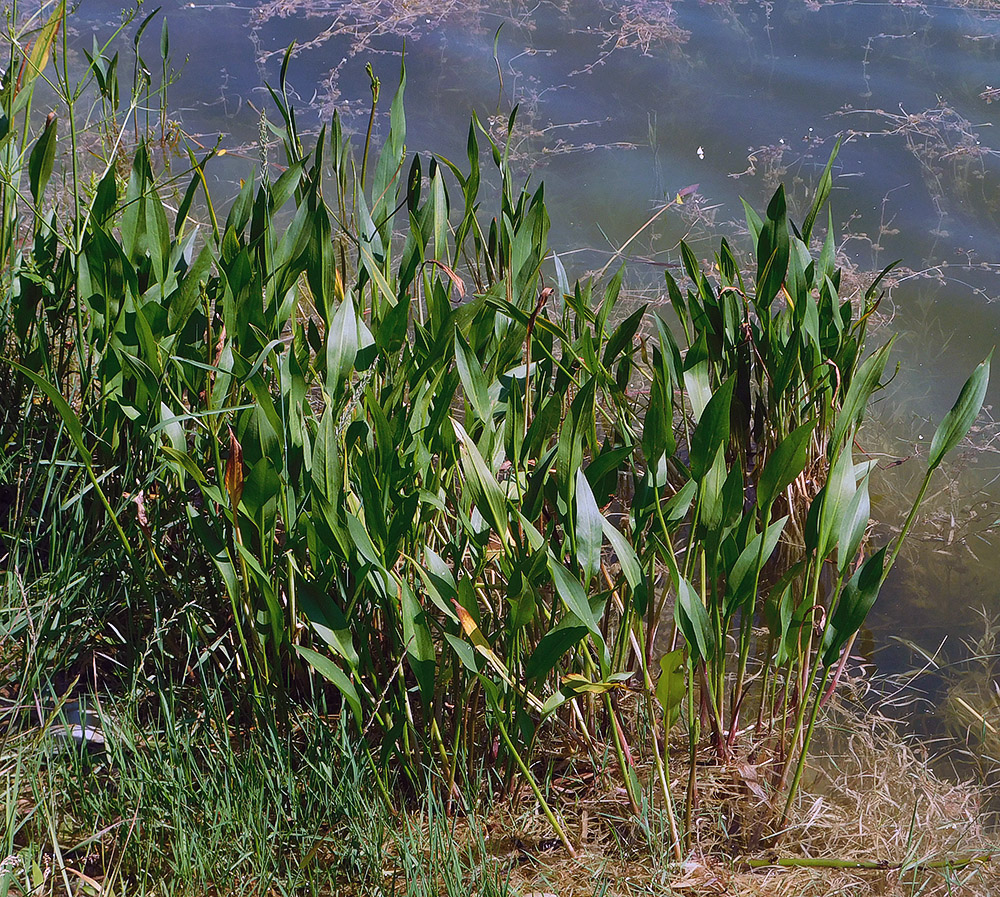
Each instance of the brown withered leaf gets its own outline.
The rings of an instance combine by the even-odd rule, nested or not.
[[[709,895],[725,895],[729,890],[726,882],[712,867],[708,862],[702,862],[692,859],[684,863],[681,868],[682,876],[670,882],[671,889],[675,891],[690,892],[701,897]]]
[[[244,482],[243,461],[243,455],[242,448],[231,428],[229,428],[230,446],[229,456],[226,462],[225,479],[225,488],[230,497],[234,510],[238,507],[242,495]]]
[[[737,763],[736,770],[739,777],[748,790],[762,801],[767,801],[769,797],[760,783],[756,765],[745,762]]]
[[[136,506],[137,521],[147,537],[151,537],[151,530],[145,505],[145,493],[141,489],[138,493],[132,496],[132,500]]]
[[[448,265],[436,259],[427,259],[426,264],[432,264],[440,268],[450,279],[454,285],[458,293],[460,298],[464,298],[466,293],[465,284],[461,277]]]

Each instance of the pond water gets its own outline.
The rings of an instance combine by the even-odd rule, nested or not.
[[[350,128],[364,129],[370,98],[366,62],[381,76],[386,111],[405,41],[409,148],[463,158],[470,113],[504,122],[514,103],[520,104],[515,146],[526,173],[544,181],[553,222],[550,244],[577,274],[598,267],[679,189],[697,184],[697,197],[663,216],[630,247],[629,276],[633,286],[656,285],[661,270],[648,263],[677,261],[677,241],[685,236],[706,256],[719,234],[740,231],[740,195],[761,209],[780,178],[800,204],[840,135],[843,141],[831,203],[845,254],[862,271],[876,270],[898,258],[905,268],[887,297],[900,366],[865,448],[883,453],[886,464],[917,455],[973,367],[998,340],[1000,281],[1000,75],[1000,4],[779,0],[772,2],[659,2],[655,0],[359,0],[275,0],[246,4],[163,1],[175,66],[183,69],[169,96],[174,117],[207,146],[220,139],[231,154],[211,171],[218,180],[233,183],[256,163],[259,110],[268,106],[265,82],[275,83],[284,50],[294,39],[299,49],[288,71],[304,127],[316,128],[336,105]],[[882,669],[901,670],[921,662],[900,638],[933,650],[946,634],[956,657],[959,638],[983,632],[983,613],[1000,616],[1000,439],[988,424],[936,484],[924,524],[874,611],[868,651]],[[917,458],[886,470],[878,483],[878,516],[897,526],[918,482],[921,462]],[[120,22],[120,0],[87,0],[75,14],[76,35],[86,47]],[[148,30],[148,58],[157,59],[158,24]],[[1000,376],[996,376],[987,403],[998,405]]]

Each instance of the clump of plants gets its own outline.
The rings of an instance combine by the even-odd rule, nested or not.
[[[676,860],[695,839],[703,761],[756,763],[763,811],[736,844],[740,850],[777,844],[793,807],[820,712],[913,522],[931,477],[980,412],[990,359],[977,368],[933,437],[920,490],[899,535],[888,545],[870,545],[869,462],[855,462],[854,447],[870,399],[884,377],[892,341],[868,353],[865,338],[880,278],[862,296],[842,297],[831,225],[816,252],[816,230],[832,185],[832,157],[802,224],[791,222],[780,186],[762,217],[746,207],[756,264],[745,272],[725,239],[708,269],[683,245],[684,288],[667,274],[664,302],[618,314],[623,271],[604,283],[572,282],[549,244],[544,188],[518,182],[508,150],[472,117],[465,161],[407,154],[403,71],[382,147],[365,142],[357,155],[336,114],[307,150],[285,87],[288,53],[273,95],[282,160],[249,176],[229,210],[216,209],[203,174],[213,154],[192,161],[176,210],[167,207],[148,147],[140,138],[126,179],[111,161],[92,181],[71,170],[69,205],[50,180],[79,96],[117,91],[110,48],[95,49],[83,83],[58,95],[65,108],[35,132],[24,85],[43,74],[66,13],[60,3],[27,52],[13,43],[0,94],[8,129],[2,148],[0,342],[8,391],[2,482],[15,497],[3,523],[6,592],[29,596],[8,608],[6,629],[66,666],[97,659],[129,686],[155,690],[207,663],[238,686],[237,723],[289,728],[297,703],[314,702],[340,718],[388,804],[430,786],[453,812],[483,768],[496,794],[526,788],[564,850],[575,853],[571,787],[554,793],[539,744],[572,745],[573,765],[616,780],[635,819],[657,805]],[[666,630],[667,653],[654,657],[656,630]],[[487,188],[483,150],[500,187]],[[381,86],[372,76],[372,116]]]

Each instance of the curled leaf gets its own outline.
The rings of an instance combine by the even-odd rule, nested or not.
[[[230,446],[229,456],[226,465],[224,485],[229,496],[234,510],[238,507],[242,497],[244,481],[243,462],[243,453],[242,448],[231,428],[229,428]]]

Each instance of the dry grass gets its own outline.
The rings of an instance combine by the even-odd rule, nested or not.
[[[873,860],[903,867],[882,871],[822,870],[826,891],[798,889],[796,893],[993,894],[1000,883],[1000,870],[987,863],[951,871],[926,868],[927,864],[987,853],[998,847],[982,811],[982,792],[970,783],[952,783],[935,774],[926,755],[916,751],[888,725],[872,717],[861,719],[843,712],[823,732],[825,744],[817,744],[812,765],[814,774],[799,802],[798,817],[790,826],[789,841],[801,855]]]
[[[695,837],[680,866],[670,862],[665,820],[657,808],[647,807],[642,820],[630,815],[624,790],[611,778],[565,756],[541,755],[535,770],[550,769],[551,784],[578,852],[574,858],[561,848],[526,788],[493,809],[487,818],[455,818],[449,822],[451,843],[466,856],[472,878],[508,882],[511,894],[620,897],[651,895],[798,897],[857,895],[980,897],[1000,890],[1000,865],[987,857],[1000,846],[982,809],[983,793],[973,784],[948,781],[934,773],[928,756],[918,753],[890,724],[876,715],[833,706],[817,739],[814,759],[785,836],[776,850],[759,838],[773,814],[765,790],[769,776],[762,752],[752,762],[747,755],[724,767],[700,764],[700,809],[695,820]],[[687,768],[680,748],[671,763],[674,798],[682,804]],[[426,844],[433,840],[425,815],[409,818],[410,834]],[[880,868],[830,868],[848,861],[880,864]],[[764,865],[763,863],[829,863],[815,867]],[[652,770],[639,763],[639,777],[646,780]]]

